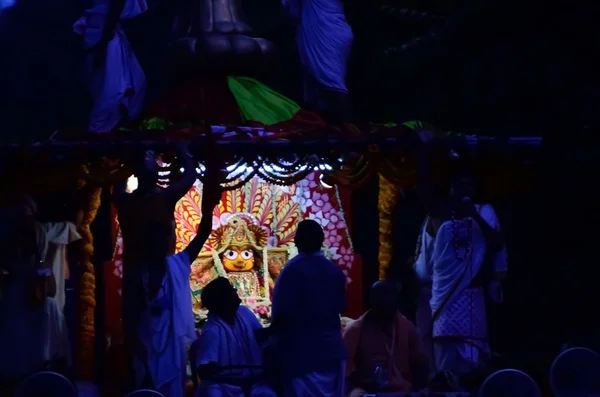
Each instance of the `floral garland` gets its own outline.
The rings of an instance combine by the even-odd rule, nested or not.
[[[269,283],[270,277],[268,267],[268,250],[266,244],[263,248],[263,257],[262,276],[263,280],[264,294],[266,301],[270,302],[270,290]]]
[[[392,225],[392,214],[395,206],[398,200],[400,189],[380,174],[379,177],[379,195],[378,200],[379,222],[379,250],[378,254],[379,268],[379,279],[385,279],[390,263],[392,251],[392,243],[391,239]]]
[[[272,205],[271,211],[272,213],[271,231],[271,235],[273,238],[273,246],[277,246],[278,243],[277,234],[278,221],[277,216],[277,201],[275,185],[270,183],[270,191],[272,199],[271,201]]]
[[[81,256],[81,262],[83,271],[80,282],[80,288],[78,320],[78,324],[79,328],[77,342],[78,364],[78,376],[82,379],[88,380],[92,378],[93,372],[95,341],[95,309],[96,305],[95,296],[96,283],[92,258],[94,252],[93,241],[93,237],[90,228],[91,224],[95,218],[101,202],[101,188],[87,185],[89,190],[84,209],[84,217],[79,230],[83,240]]]

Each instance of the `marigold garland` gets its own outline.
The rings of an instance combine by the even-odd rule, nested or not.
[[[391,258],[392,250],[391,231],[392,233],[392,215],[400,193],[400,188],[386,179],[383,175],[379,174],[379,195],[378,200],[379,222],[379,249],[378,253],[379,271],[379,279],[385,279]]]
[[[84,203],[84,217],[78,232],[82,235],[82,247],[81,258],[82,274],[79,287],[80,293],[79,300],[77,349],[78,359],[77,369],[79,378],[85,380],[90,380],[93,375],[94,352],[95,346],[95,309],[96,305],[95,296],[96,283],[92,258],[94,252],[93,241],[93,237],[90,228],[91,224],[95,218],[101,202],[101,188],[87,184],[87,192]]]

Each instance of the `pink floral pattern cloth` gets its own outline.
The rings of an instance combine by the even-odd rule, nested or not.
[[[325,243],[333,256],[332,261],[340,266],[347,278],[347,284],[352,281],[348,276],[354,260],[354,256],[351,239],[349,233],[346,223],[346,219],[337,192],[337,187],[329,188],[324,188],[320,183],[320,173],[315,172],[308,175],[307,178],[297,183],[298,194],[295,197],[305,218],[312,219],[321,225],[325,234]]]

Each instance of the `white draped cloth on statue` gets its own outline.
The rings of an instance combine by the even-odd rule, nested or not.
[[[352,30],[346,21],[342,0],[282,0],[283,6],[298,20],[297,35],[297,44],[301,61],[308,75],[320,85],[328,89],[344,93],[348,92],[345,81],[346,71],[353,40]]]
[[[87,60],[87,69],[93,100],[93,108],[90,116],[89,127],[89,132],[102,133],[111,132],[121,121],[133,119],[141,113],[146,87],[146,80],[145,75],[132,49],[120,24],[118,22],[113,37],[106,46],[106,54],[92,51]],[[73,26],[74,31],[84,38],[84,47],[89,50],[101,41],[106,22],[110,1],[106,0],[96,0],[93,8],[87,10],[84,15]],[[119,20],[131,19],[146,11],[148,8],[145,0],[127,0]],[[106,59],[98,59],[99,56]]]
[[[487,330],[484,295],[484,288],[468,288],[483,263],[486,249],[486,243],[483,233],[475,221],[470,218],[448,221],[442,224],[436,236],[432,258],[433,268],[431,308],[434,320],[433,327],[434,357],[436,369],[440,371],[468,372],[476,369],[485,361],[490,352],[487,340]]]

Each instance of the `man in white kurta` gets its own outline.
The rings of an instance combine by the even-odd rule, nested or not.
[[[282,373],[284,396],[297,397],[340,397],[344,394],[346,350],[342,338],[340,316],[345,308],[345,297],[346,279],[340,268],[325,257],[320,249],[323,243],[323,231],[319,224],[311,220],[304,220],[299,224],[294,241],[300,253],[287,263],[277,280],[273,294],[272,325],[276,354]]]
[[[483,263],[486,249],[486,242],[483,233],[477,223],[471,218],[446,220],[437,231],[432,259],[433,266],[431,307],[433,320],[433,354],[437,371],[448,371],[458,374],[466,373],[480,369],[489,358],[490,351],[487,339],[487,330],[484,295],[484,287],[469,287]]]
[[[202,380],[196,392],[196,397],[245,397],[245,392],[238,382],[248,381],[252,397],[273,397],[277,395],[259,377],[263,373],[262,362],[262,353],[255,336],[255,331],[263,328],[261,324],[251,310],[244,306],[239,306],[239,296],[226,278],[220,278],[213,281],[206,287],[202,297],[203,304],[209,308],[208,320],[203,327],[198,343],[197,356],[190,358],[197,368],[213,365],[217,365],[224,370],[217,370],[216,374],[221,381],[211,380],[210,376]],[[213,295],[212,300],[208,298],[206,292]],[[226,368],[234,366],[240,366],[240,368]],[[231,317],[227,315],[227,311],[232,313]],[[226,383],[228,378],[232,383]],[[230,311],[227,306],[231,307]]]

